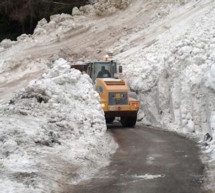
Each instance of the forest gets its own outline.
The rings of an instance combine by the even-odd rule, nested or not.
[[[48,21],[50,15],[61,13],[66,13],[71,14],[73,7],[77,6],[78,7],[88,4],[88,0],[0,0],[0,41],[6,38],[8,39],[15,40],[20,35],[24,33],[28,34],[32,34],[37,24],[37,22],[43,18],[46,18]]]

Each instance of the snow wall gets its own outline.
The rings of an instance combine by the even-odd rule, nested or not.
[[[197,19],[191,26],[180,26],[172,28],[159,37],[157,41],[147,48],[139,46],[133,50],[131,49],[123,53],[118,54],[116,57],[123,65],[124,69],[124,76],[128,80],[130,87],[138,93],[141,103],[141,107],[138,118],[142,124],[149,125],[176,132],[188,136],[197,137],[202,140],[207,140],[206,149],[212,153],[213,159],[215,159],[215,69],[215,10],[212,6],[206,14]],[[214,175],[214,170],[210,170],[210,175]],[[214,182],[211,189],[214,190]],[[208,163],[208,159],[205,161]],[[127,56],[132,55],[132,57]]]
[[[138,93],[141,101],[141,110],[139,117],[143,123],[161,127],[166,129],[173,130],[183,133],[190,133],[203,135],[207,133],[213,136],[215,128],[214,122],[215,108],[215,88],[214,84],[215,80],[215,54],[214,50],[215,46],[215,20],[211,18],[215,15],[215,10],[213,9],[204,17],[199,21],[192,25],[188,30],[176,33],[176,31],[180,31],[179,28],[172,28],[163,35],[153,44],[147,48],[142,47],[136,48],[134,53],[131,49],[122,54],[118,54],[117,59],[124,64],[124,75],[127,78],[132,89]],[[132,57],[127,57],[131,51]]]

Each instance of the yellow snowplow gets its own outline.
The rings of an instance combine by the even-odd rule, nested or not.
[[[98,62],[92,62],[82,65],[73,65],[72,68],[75,68],[87,73],[95,83],[95,87],[100,96],[100,102],[104,111],[107,124],[108,123],[112,123],[116,117],[120,117],[120,121],[123,127],[134,127],[136,123],[137,117],[137,113],[139,109],[139,102],[136,98],[134,93],[131,93],[128,86],[126,81],[118,78],[119,73],[122,73],[122,67],[117,65],[116,61],[100,61]]]

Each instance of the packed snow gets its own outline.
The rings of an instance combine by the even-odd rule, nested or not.
[[[205,145],[203,150],[210,153],[210,161],[204,159],[205,163],[210,163],[208,174],[211,178],[207,188],[214,191],[215,151],[215,85],[215,34],[215,5],[213,0],[194,0],[190,1],[182,0],[171,1],[125,0],[114,1],[110,0],[92,0],[90,5],[71,10],[72,15],[62,14],[51,16],[50,21],[44,19],[39,22],[32,36],[24,34],[16,39],[18,41],[4,40],[0,43],[0,108],[1,164],[0,191],[7,192],[48,192],[60,190],[64,180],[76,184],[79,180],[89,178],[100,167],[107,165],[111,154],[115,152],[117,146],[110,135],[106,131],[104,116],[99,101],[98,95],[93,89],[92,83],[87,75],[83,75],[78,71],[70,69],[69,65],[79,59],[83,61],[97,57],[108,50],[113,53],[114,57],[123,67],[123,76],[127,79],[131,89],[137,92],[141,103],[141,107],[138,117],[141,124],[154,126],[197,138]]]

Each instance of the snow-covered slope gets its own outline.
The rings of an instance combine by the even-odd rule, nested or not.
[[[33,175],[33,179],[42,179],[47,161],[43,155],[49,155],[51,159],[50,169],[46,175],[52,175],[52,168],[57,167],[62,171],[66,170],[64,162],[70,161],[78,167],[76,160],[82,160],[86,167],[80,167],[85,169],[90,162],[85,160],[95,160],[95,163],[102,163],[98,160],[103,156],[104,164],[116,147],[110,136],[105,134],[104,118],[98,103],[98,97],[92,89],[92,85],[87,77],[73,70],[69,70],[67,65],[62,65],[67,61],[57,60],[61,57],[71,63],[93,59],[100,59],[107,50],[114,54],[114,58],[124,66],[124,75],[132,88],[138,92],[141,103],[141,109],[139,117],[143,124],[148,124],[181,133],[188,133],[201,138],[208,132],[213,137],[215,124],[214,63],[214,51],[215,13],[213,0],[168,1],[146,0],[133,0],[113,1],[95,0],[95,4],[73,10],[73,16],[65,14],[52,16],[49,23],[44,19],[39,22],[34,34],[20,36],[17,41],[4,40],[0,45],[0,75],[1,127],[2,135],[9,136],[6,140],[0,140],[2,144],[1,149],[3,157],[6,161],[1,169],[4,174],[1,180],[5,187],[13,181],[13,187],[32,188],[33,182],[28,187],[29,172]],[[27,160],[28,166],[36,171],[13,168],[10,163],[14,163],[14,155],[20,159]],[[74,156],[68,153],[70,148],[80,144],[79,151],[75,152]],[[61,172],[53,171],[57,179],[62,178]],[[42,184],[33,186],[39,191],[43,188]],[[88,151],[93,153],[91,158],[84,157]],[[214,149],[214,141],[210,141],[210,151]],[[25,184],[20,184],[19,179],[26,179]],[[40,79],[34,82],[29,85],[29,80]],[[47,186],[46,193],[53,188]],[[107,143],[113,144],[106,148]],[[19,92],[24,86],[25,90]],[[81,176],[79,168],[77,173]],[[37,155],[40,150],[42,155]],[[4,104],[10,101],[10,105]],[[69,130],[63,131],[64,127]],[[105,153],[100,155],[99,151]],[[61,155],[54,158],[56,154]],[[65,67],[60,68],[59,64]],[[16,92],[20,93],[15,97]],[[31,129],[26,131],[26,127]],[[40,131],[41,136],[36,131]]]

